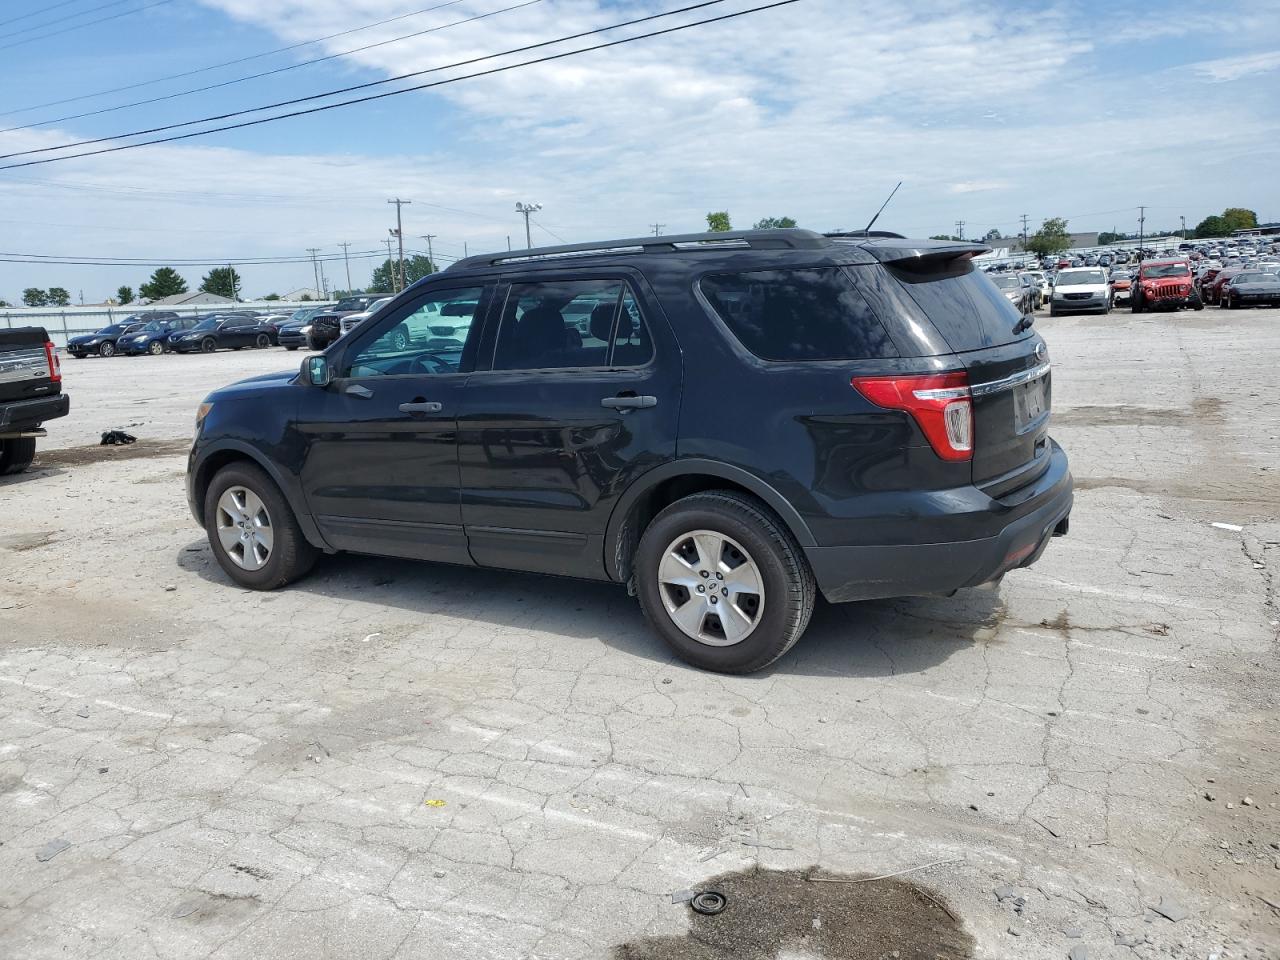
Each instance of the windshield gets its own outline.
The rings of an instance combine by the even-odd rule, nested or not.
[[[302,308],[294,312],[290,318],[290,322],[303,321],[309,319],[322,308],[311,307],[313,308]]]
[[[368,301],[364,299],[347,299],[339,302],[333,309],[336,311],[347,311],[349,312],[360,311],[364,309]]]
[[[1235,284],[1266,281],[1275,279],[1272,275],[1259,271],[1257,272],[1249,272],[1238,274],[1230,281]]]
[[[1184,263],[1177,263],[1173,264],[1160,264],[1142,267],[1142,278],[1180,277],[1189,276],[1190,272],[1189,264]]]
[[[1073,270],[1059,275],[1056,285],[1074,285],[1103,284],[1107,282],[1102,270]]]
[[[1002,289],[1014,289],[1019,287],[1019,282],[1016,278],[1004,276],[998,276],[993,278],[996,285]]]
[[[112,324],[114,325],[109,325],[97,331],[97,334],[102,335],[114,335],[123,331],[125,325],[119,324]]]
[[[167,328],[168,322],[152,321],[145,324],[141,329],[143,332],[158,332]]]
[[[210,317],[201,321],[192,328],[194,330],[205,330],[216,329],[218,322],[218,318],[214,317]]]

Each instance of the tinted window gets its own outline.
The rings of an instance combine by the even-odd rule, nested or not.
[[[348,376],[361,378],[379,376],[414,375],[453,373],[458,370],[481,298],[482,287],[471,287],[435,291],[418,300],[405,303],[366,322],[372,325],[372,338],[361,341],[352,356]]]
[[[608,366],[611,341],[625,285],[616,280],[571,280],[511,285],[504,306],[495,351],[493,370],[600,367]]]
[[[1020,337],[1012,332],[1021,319],[1019,311],[986,276],[966,262],[942,261],[925,258],[918,266],[890,265],[885,268],[902,286],[953,350],[964,351],[1015,342]],[[1063,273],[1057,283],[1067,283]],[[1021,336],[1031,336],[1028,330]]]
[[[898,355],[889,335],[842,268],[823,268],[759,271],[704,276],[699,288],[713,309],[745,347],[761,359],[778,361],[889,358]]]

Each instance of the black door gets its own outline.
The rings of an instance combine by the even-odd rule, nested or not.
[[[256,321],[250,318],[241,318],[237,317],[227,321],[220,332],[219,339],[219,345],[223,347],[240,348],[253,345],[256,339],[257,328]]]
[[[681,384],[681,364],[677,343],[638,276],[579,277],[511,284],[500,293],[501,309],[495,308],[496,336],[486,335],[482,359],[467,386],[459,419],[459,450],[463,516],[472,558],[481,565],[604,578],[604,537],[610,512],[632,479],[675,455]]]
[[[472,321],[487,304],[482,285],[450,288],[432,286],[380,316],[377,323],[355,331],[347,348],[330,356],[334,378],[328,387],[304,392],[297,418],[304,445],[301,479],[307,502],[326,540],[338,549],[458,563],[471,563],[461,523],[455,423],[471,357],[465,347],[480,330]],[[431,336],[432,326],[420,319],[438,317],[443,307],[450,316],[451,337]],[[426,331],[406,342],[399,333],[406,329]]]

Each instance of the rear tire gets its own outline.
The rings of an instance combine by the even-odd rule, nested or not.
[[[411,339],[406,328],[401,326],[396,328],[392,335],[392,349],[396,351],[404,351],[408,349],[411,343]]]
[[[238,462],[218,470],[206,491],[203,514],[204,524],[212,551],[222,569],[237,585],[256,590],[274,590],[304,576],[314,564],[320,552],[306,540],[288,503],[278,487],[260,467],[246,462]],[[263,564],[256,569],[246,569],[225,546],[219,530],[226,532],[230,518],[221,507],[223,495],[236,490],[247,491],[256,497],[265,512],[271,543]]]
[[[28,468],[34,457],[36,446],[36,439],[32,437],[0,440],[0,475],[9,475],[21,473]]]
[[[641,606],[648,621],[678,657],[699,668],[723,673],[744,674],[760,670],[782,657],[806,630],[816,599],[816,584],[803,552],[783,523],[757,500],[734,491],[720,490],[690,495],[668,506],[648,525],[637,549],[634,575]],[[683,609],[685,604],[710,604],[714,589],[697,595],[659,579],[677,543],[695,532],[709,532],[722,540],[722,556],[702,558],[689,567],[689,581],[695,585],[722,583],[724,589],[734,589],[734,572],[751,564],[760,590],[756,593],[738,586],[742,592],[715,598],[726,606],[705,607],[707,614],[697,621],[699,631],[726,633],[715,611],[726,610],[732,616],[745,612],[750,625],[742,639],[729,643],[727,635],[698,641],[677,624],[670,609]],[[719,571],[729,572],[729,580],[719,581]],[[699,578],[702,570],[717,574]]]
[[[1131,302],[1131,312],[1135,314],[1142,313],[1143,311],[1143,306],[1140,300],[1134,297]]]
[[[265,334],[259,334],[256,340],[256,346],[260,349],[264,349],[271,346],[271,341],[269,335]]]
[[[289,345],[291,346],[286,346],[286,350],[290,352],[296,351],[299,347],[295,345]]]

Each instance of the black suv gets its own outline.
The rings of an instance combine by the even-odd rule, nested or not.
[[[293,373],[254,378],[215,392],[201,405],[187,479],[190,506],[223,569],[241,586],[271,590],[305,574],[320,552],[346,551],[610,580],[629,585],[651,623],[679,656],[703,668],[738,673],[760,669],[781,656],[804,632],[819,590],[830,601],[945,593],[991,581],[1038,560],[1051,535],[1066,533],[1073,487],[1065,453],[1049,438],[1050,374],[1045,343],[973,262],[983,245],[774,230],[637,239],[472,257],[411,286],[371,320]]]
[[[347,315],[366,311],[377,300],[382,298],[380,294],[347,298],[330,307],[317,312],[311,319],[308,346],[314,350],[323,350],[342,336],[341,319]]]

